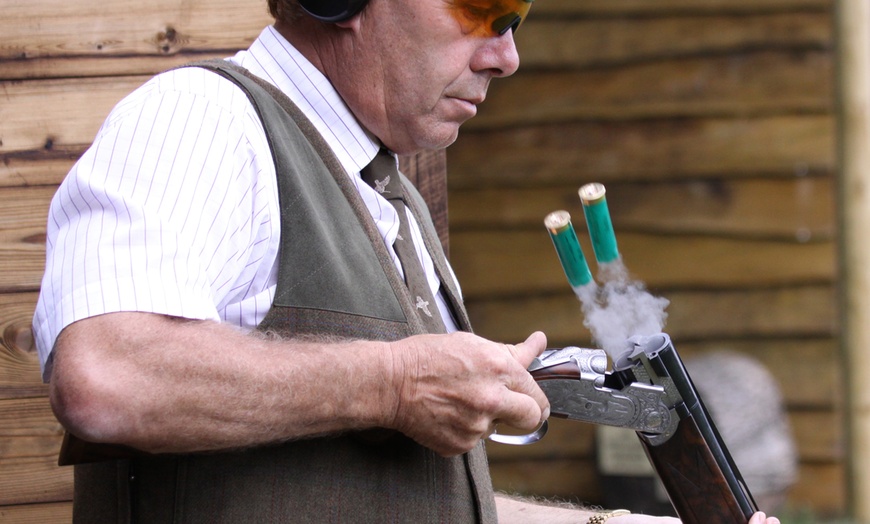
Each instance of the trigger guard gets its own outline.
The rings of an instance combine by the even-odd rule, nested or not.
[[[505,435],[495,432],[486,438],[494,442],[511,445],[517,445],[519,446],[532,444],[544,437],[548,430],[548,421],[545,419],[534,432],[526,435]]]

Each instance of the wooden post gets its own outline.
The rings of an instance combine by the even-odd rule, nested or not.
[[[853,518],[861,522],[870,522],[870,380],[870,245],[870,120],[870,5],[867,0],[838,0],[836,9],[838,110],[838,157],[840,174],[839,201],[842,338],[842,360],[846,391],[846,414],[848,451],[847,462],[848,504]]]
[[[424,151],[412,156],[400,156],[400,167],[403,172],[417,188],[428,205],[429,211],[439,235],[445,254],[449,257],[449,244],[447,198],[446,151],[441,149],[436,151]]]

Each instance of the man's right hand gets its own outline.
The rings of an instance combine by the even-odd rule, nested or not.
[[[498,344],[468,333],[455,333],[448,335],[421,335],[391,343],[393,389],[395,408],[393,420],[388,425],[442,455],[451,456],[468,451],[493,432],[497,423],[530,432],[549,416],[549,401],[526,369],[546,348],[546,338],[543,333],[535,332],[525,341],[516,345]]]

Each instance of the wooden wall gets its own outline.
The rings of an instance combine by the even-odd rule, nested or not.
[[[589,335],[541,220],[554,209],[571,210],[588,258],[592,257],[576,189],[585,182],[604,182],[621,252],[632,274],[671,302],[666,330],[684,357],[722,347],[750,354],[768,366],[781,386],[800,451],[800,480],[790,493],[790,505],[836,516],[845,512],[844,453],[838,374],[838,330],[836,308],[835,134],[831,0],[539,0],[517,38],[523,65],[514,77],[494,82],[477,118],[466,125],[457,143],[448,149],[451,253],[477,333],[513,343],[537,328],[549,333],[551,347],[588,344]],[[593,428],[579,423],[563,423],[540,444],[524,448],[489,445],[496,485],[511,490],[601,501],[593,469]]]
[[[790,496],[816,510],[837,514],[844,511],[843,466],[835,357],[838,339],[835,311],[831,11],[831,0],[539,0],[518,37],[524,66],[514,78],[495,82],[478,118],[468,124],[458,143],[448,150],[451,213],[451,253],[479,333],[507,341],[519,340],[533,329],[545,329],[553,345],[580,344],[588,337],[541,222],[546,212],[563,207],[580,216],[576,187],[591,180],[605,182],[623,256],[636,276],[672,301],[667,329],[684,355],[724,345],[757,356],[772,368],[783,387],[801,450],[801,480]],[[54,466],[61,429],[48,408],[29,329],[43,265],[45,220],[48,202],[61,178],[88,144],[112,105],[153,73],[198,57],[226,56],[249,42],[269,20],[262,0],[160,0],[146,4],[122,0],[36,0],[5,6],[0,26],[0,264],[0,522],[69,522],[72,470]],[[600,495],[591,465],[592,431],[579,425],[557,427],[544,443],[523,449],[490,446],[496,483],[513,489],[594,499]]]
[[[62,177],[89,144],[112,105],[154,73],[197,58],[227,56],[248,45],[270,21],[264,0],[210,0],[138,2],[127,0],[81,0],[74,2],[36,0],[6,4],[0,22],[0,143],[0,276],[0,510],[0,522],[66,523],[71,521],[72,469],[55,466],[62,431],[48,407],[46,386],[42,384],[29,328],[44,263],[44,237],[48,203]]]

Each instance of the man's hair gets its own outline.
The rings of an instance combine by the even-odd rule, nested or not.
[[[291,22],[303,16],[304,12],[299,4],[298,0],[268,0],[268,7],[271,14],[275,19],[277,21],[287,23]]]

